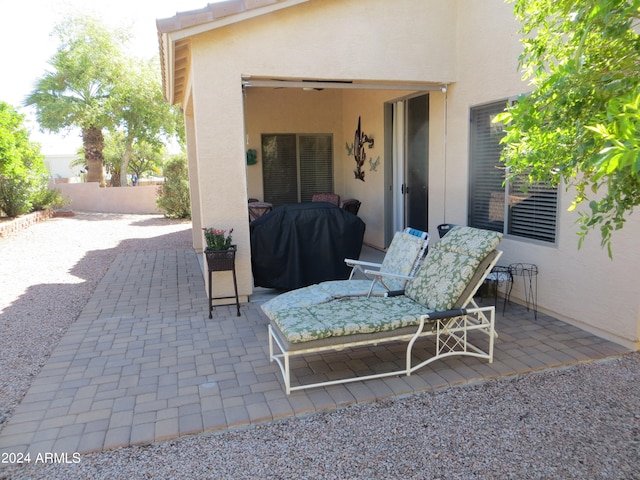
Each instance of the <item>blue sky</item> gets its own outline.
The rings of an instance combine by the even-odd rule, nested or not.
[[[110,0],[106,1],[94,0],[0,0],[0,17],[4,20],[0,35],[2,70],[0,77],[0,100],[9,103],[29,116],[28,127],[31,133],[31,139],[41,143],[43,154],[59,154],[74,153],[82,143],[77,133],[51,135],[40,133],[38,127],[28,109],[21,107],[23,100],[31,91],[37,79],[44,73],[48,66],[47,61],[54,53],[57,46],[50,34],[56,22],[66,15],[75,13],[92,14],[102,19],[105,23],[116,26],[131,26],[134,37],[132,44],[132,55],[148,58],[158,54],[157,33],[155,19],[173,16],[177,13],[202,8],[219,0]]]

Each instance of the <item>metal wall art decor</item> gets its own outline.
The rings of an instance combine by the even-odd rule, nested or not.
[[[369,148],[373,148],[374,144],[374,139],[369,137],[361,131],[361,119],[359,116],[357,129],[355,133],[354,141],[353,152],[357,167],[354,171],[355,178],[364,181],[365,172],[361,169],[366,160],[366,154],[364,148],[364,144],[368,144]]]
[[[370,158],[369,159],[370,171],[377,171],[377,168],[380,162],[380,156],[378,156],[375,161],[371,161],[373,160]]]

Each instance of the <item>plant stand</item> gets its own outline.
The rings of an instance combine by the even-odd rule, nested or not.
[[[538,268],[536,264],[522,263],[513,263],[509,265],[512,276],[521,276],[523,279],[523,284],[527,311],[529,311],[531,305],[534,313],[534,319],[537,320],[537,284]]]
[[[209,277],[209,286],[208,290],[209,302],[209,318],[212,319],[213,301],[219,299],[229,299],[235,297],[213,297],[212,292],[212,284],[213,272],[232,271],[237,311],[237,316],[240,316],[240,308],[235,267],[235,255],[238,248],[233,244],[228,250],[205,250]]]

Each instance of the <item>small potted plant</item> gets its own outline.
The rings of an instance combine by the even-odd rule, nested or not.
[[[207,228],[203,228],[206,244],[205,254],[207,259],[209,270],[214,271],[231,270],[234,268],[234,264],[236,249],[236,245],[232,245],[232,235],[233,229],[229,230],[228,235],[226,230],[212,228],[212,226]]]
[[[207,245],[206,250],[228,250],[231,246],[233,229],[231,229],[227,235],[226,230],[211,228],[203,228],[206,244]]]

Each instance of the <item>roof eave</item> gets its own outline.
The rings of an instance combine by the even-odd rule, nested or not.
[[[175,90],[176,84],[176,56],[175,52],[176,44],[182,40],[223,27],[310,1],[311,0],[229,0],[225,2],[209,4],[205,8],[176,14],[174,17],[155,20],[158,34],[164,96],[169,103],[173,104],[182,102]]]

